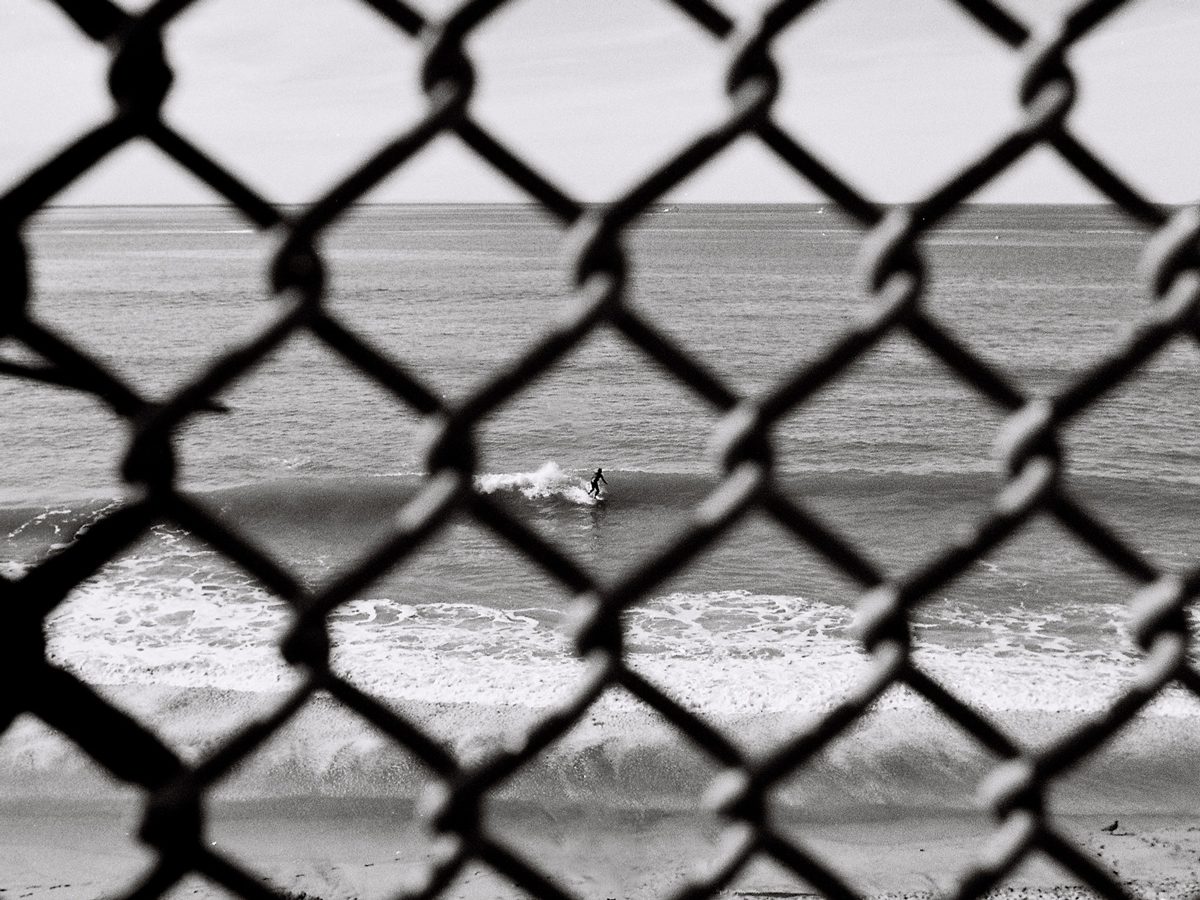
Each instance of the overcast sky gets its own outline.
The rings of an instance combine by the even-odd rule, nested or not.
[[[426,103],[419,89],[420,46],[353,0],[202,0],[170,28],[168,54],[178,76],[165,111],[171,124],[266,195],[283,203],[310,201],[370,152],[420,118]],[[722,78],[729,51],[662,0],[517,0],[479,30],[469,46],[480,77],[472,112],[495,135],[575,196],[589,201],[612,198],[726,112]],[[775,118],[871,197],[892,201],[917,198],[991,143],[1014,122],[1020,57],[978,28],[947,0],[827,0],[778,41],[775,56],[786,76]],[[1117,15],[1070,57],[1082,87],[1072,126],[1106,159],[1157,200],[1186,203],[1200,195],[1200,1],[1146,0]],[[82,37],[49,0],[0,0],[0,190],[111,111],[105,85],[108,54]],[[520,201],[525,197],[449,137],[442,139],[368,197],[375,201]],[[219,198],[141,144],[125,147],[58,200],[88,203],[211,202]],[[803,201],[821,198],[753,141],[744,139],[672,195],[678,202]],[[1090,202],[1100,198],[1050,154],[1042,152],[992,184],[980,200]],[[1031,24],[1052,20],[1073,4],[1057,0],[1010,0],[1008,8]],[[729,13],[749,19],[764,4],[750,0],[718,0]],[[429,0],[419,7],[434,16],[444,13],[449,0]]]

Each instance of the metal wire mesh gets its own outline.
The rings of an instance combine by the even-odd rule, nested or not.
[[[773,119],[781,75],[771,57],[773,42],[817,2],[777,2],[745,31],[709,0],[669,0],[699,28],[728,47],[728,116],[650,170],[636,187],[612,203],[587,209],[497,140],[469,112],[476,73],[465,46],[469,34],[506,3],[502,0],[470,0],[442,21],[431,21],[401,0],[362,0],[392,26],[423,44],[426,114],[306,209],[288,212],[264,199],[166,125],[158,113],[173,81],[162,38],[191,0],[160,0],[136,16],[105,0],[54,0],[88,38],[109,47],[115,114],[25,177],[0,198],[0,336],[19,341],[45,364],[4,362],[2,375],[54,384],[96,395],[127,423],[131,444],[121,469],[130,497],[63,550],[16,578],[0,578],[7,619],[0,637],[0,729],[29,712],[69,738],[112,775],[145,791],[141,836],[157,860],[133,895],[154,898],[194,872],[248,899],[280,896],[204,840],[205,798],[214,784],[285,725],[316,691],[324,691],[403,745],[433,772],[443,797],[428,820],[454,847],[410,897],[436,897],[468,863],[484,863],[535,897],[569,898],[553,875],[494,840],[481,826],[480,808],[489,793],[576,724],[603,692],[619,685],[645,703],[724,769],[709,791],[733,837],[713,867],[678,890],[677,897],[708,898],[731,882],[750,859],[769,857],[831,898],[856,895],[831,866],[773,825],[764,812],[769,792],[857,722],[885,689],[903,684],[924,698],[996,759],[984,789],[997,824],[983,855],[965,869],[952,896],[976,897],[1006,877],[1029,854],[1041,851],[1105,897],[1126,897],[1125,887],[1057,828],[1042,802],[1055,780],[1093,753],[1173,681],[1200,697],[1200,675],[1189,663],[1185,608],[1200,587],[1200,567],[1178,576],[1157,569],[1073,497],[1063,480],[1062,430],[1175,340],[1200,338],[1199,209],[1164,209],[1143,197],[1075,136],[1066,120],[1076,95],[1068,51],[1125,3],[1109,0],[1081,3],[1052,30],[1038,34],[992,0],[953,0],[982,30],[1023,57],[1020,119],[993,146],[913,205],[883,206],[866,198]],[[449,406],[401,364],[384,357],[327,309],[318,238],[373,187],[442,135],[453,135],[570,232],[577,299],[570,316],[465,400]],[[256,226],[286,232],[271,271],[280,312],[260,334],[217,359],[162,403],[151,402],[79,347],[25,314],[38,286],[30,280],[24,231],[29,218],[108,154],[136,137],[147,140],[225,198]],[[636,314],[626,300],[625,228],[734,141],[756,139],[861,226],[866,290],[873,300],[872,314],[759,396],[742,396]],[[174,433],[280,344],[304,331],[437,426],[422,489],[407,505],[393,532],[361,565],[315,592],[248,540],[210,516],[177,488]],[[724,477],[670,544],[619,583],[601,587],[565,553],[487,496],[474,491],[476,424],[606,324],[719,412]],[[578,597],[576,648],[592,665],[573,697],[535,727],[523,743],[468,767],[421,727],[331,672],[327,616],[382,573],[402,564],[456,514],[488,529]],[[872,661],[869,680],[809,729],[751,761],[722,731],[677,704],[625,664],[621,614],[683,568],[752,510],[767,514],[862,587],[857,633]],[[1143,258],[1146,288],[1155,302],[1124,343],[1051,396],[1030,396],[939,325],[923,306],[923,237],[977,191],[1037,147],[1052,150],[1150,235]],[[185,529],[265,584],[295,611],[281,652],[305,677],[281,708],[229,735],[196,764],[187,764],[154,733],[45,658],[44,619],[71,591],[161,522]],[[776,487],[770,428],[895,332],[907,333],[960,380],[1007,415],[1002,436],[1010,478],[972,533],[899,579],[889,580],[851,543]],[[1036,751],[991,723],[919,667],[912,657],[912,613],[934,592],[1039,515],[1050,516],[1115,568],[1145,586],[1131,601],[1133,630],[1144,655],[1139,679],[1102,714]]]

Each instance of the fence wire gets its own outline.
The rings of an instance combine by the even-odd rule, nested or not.
[[[772,118],[782,76],[771,56],[773,42],[818,2],[778,2],[746,29],[707,0],[667,0],[728,51],[728,115],[653,168],[626,195],[599,207],[584,207],[474,120],[468,107],[477,76],[465,42],[506,0],[471,0],[437,22],[400,0],[362,0],[392,26],[422,44],[426,114],[299,213],[273,205],[167,125],[159,114],[174,77],[162,46],[165,33],[194,0],[159,0],[135,16],[108,0],[45,0],[59,6],[87,37],[109,49],[113,116],[40,165],[0,198],[0,337],[20,342],[44,363],[5,362],[0,375],[55,384],[96,396],[126,422],[131,445],[121,467],[129,498],[61,551],[15,578],[0,576],[7,618],[0,636],[0,731],[28,712],[67,737],[114,777],[145,792],[141,836],[157,859],[130,897],[156,898],[194,872],[249,900],[283,897],[203,838],[209,789],[288,722],[316,691],[325,692],[390,736],[431,770],[442,798],[425,815],[452,848],[406,898],[437,897],[467,865],[484,863],[536,898],[571,898],[552,873],[493,839],[482,826],[481,807],[490,792],[578,723],[602,693],[619,685],[644,702],[723,769],[708,791],[730,831],[717,859],[675,893],[676,898],[711,898],[755,858],[770,858],[832,899],[857,895],[829,863],[775,827],[765,813],[769,792],[856,723],[885,690],[901,684],[923,697],[996,759],[983,788],[997,827],[948,894],[956,898],[979,897],[1039,851],[1106,898],[1129,897],[1121,882],[1060,831],[1044,806],[1053,782],[1093,753],[1173,681],[1200,697],[1200,674],[1189,662],[1185,610],[1200,588],[1200,566],[1179,575],[1159,570],[1076,499],[1063,481],[1062,431],[1177,338],[1200,340],[1200,208],[1163,209],[1143,196],[1073,133],[1068,123],[1077,87],[1067,58],[1072,47],[1127,3],[1103,0],[1079,4],[1054,29],[1037,33],[992,0],[946,0],[1025,61],[1018,89],[1022,112],[1008,132],[924,198],[905,206],[883,206],[866,197]],[[382,356],[327,308],[319,240],[324,229],[435,139],[452,135],[559,222],[573,250],[573,312],[466,400],[450,406],[402,364]],[[261,227],[287,234],[273,261],[272,281],[280,312],[261,333],[217,359],[163,402],[152,402],[74,343],[27,315],[38,286],[30,280],[25,231],[29,218],[110,153],[137,137],[149,141]],[[641,317],[627,301],[624,232],[648,209],[736,140],[755,139],[858,224],[869,316],[758,396],[741,395]],[[179,428],[297,332],[306,332],[435,425],[427,477],[386,540],[337,582],[314,592],[254,543],[218,521],[177,489],[173,438]],[[718,411],[724,477],[667,547],[619,583],[603,587],[559,548],[474,487],[478,423],[606,325]],[[485,527],[577,596],[575,648],[591,665],[573,697],[532,729],[521,747],[501,749],[477,765],[465,765],[438,738],[331,671],[327,615],[421,548],[453,516],[466,516]],[[683,568],[752,511],[764,512],[861,586],[857,635],[871,660],[868,679],[814,725],[762,757],[750,758],[717,728],[670,699],[626,665],[621,614]],[[941,326],[924,308],[923,237],[988,183],[1038,147],[1052,150],[1148,234],[1143,260],[1146,289],[1155,302],[1125,341],[1051,396],[1032,396]],[[228,736],[196,764],[187,764],[154,733],[45,658],[44,620],[70,592],[163,521],[186,530],[262,582],[294,610],[281,653],[305,676],[279,709]],[[898,579],[888,579],[849,541],[777,487],[770,429],[894,333],[905,332],[1007,417],[1001,433],[1009,479],[970,534]],[[913,662],[911,615],[923,602],[1039,515],[1052,517],[1112,567],[1144,585],[1131,601],[1133,632],[1144,655],[1139,677],[1104,713],[1048,745],[1034,750],[988,720]]]

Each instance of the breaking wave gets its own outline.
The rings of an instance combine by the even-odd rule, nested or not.
[[[249,718],[270,708],[298,677],[279,654],[278,641],[290,623],[291,609],[210,549],[165,525],[161,526],[70,595],[47,619],[48,656],[148,724],[185,758],[197,759]],[[329,616],[333,670],[425,727],[466,763],[480,760],[572,696],[585,675],[564,627],[570,597],[519,582],[511,596],[498,597],[496,570],[509,551],[463,535],[453,556],[416,559],[395,582],[377,584]],[[795,577],[745,591],[739,566],[784,571],[780,556],[794,549],[789,542],[766,543],[750,538],[697,582],[639,602],[624,615],[626,663],[754,754],[768,753],[833,707],[871,664],[851,634],[853,596]],[[1129,605],[1047,581],[1044,596],[1024,590],[1015,560],[984,563],[990,587],[930,598],[914,622],[915,664],[1023,743],[1036,746],[1099,713],[1136,677],[1140,659],[1124,631]],[[776,791],[779,802],[798,809],[971,808],[979,781],[995,760],[916,697],[897,687],[884,694],[869,717]],[[505,785],[510,798],[666,808],[695,802],[717,772],[711,760],[622,690],[612,689],[589,709],[583,721]],[[410,755],[331,700],[319,695],[224,787],[233,797],[415,797],[430,777]],[[368,547],[370,521],[388,522],[421,487],[419,475],[385,478],[291,479],[206,492],[201,499],[252,533],[296,541],[283,557],[293,564],[321,553],[351,561]],[[1169,692],[1059,791],[1070,810],[1189,811],[1200,805],[1190,768],[1200,749],[1194,702],[1179,690]],[[590,510],[584,478],[547,461],[532,471],[480,475],[475,488],[553,523],[560,538],[575,532],[614,542],[627,522],[648,521],[651,536],[663,509],[684,511],[714,486],[714,477],[612,471],[612,500],[602,515]],[[0,796],[82,796],[111,789],[71,743],[26,715],[0,737]],[[111,499],[30,509],[0,508],[0,536],[7,540],[2,572],[12,578],[114,508]],[[916,510],[974,493],[977,481],[963,476],[870,476],[846,473],[811,479],[781,475],[787,488]],[[1174,500],[1173,527],[1191,530],[1192,488],[1152,488],[1108,478],[1085,483],[1094,495],[1150,518]],[[479,568],[475,579],[458,576],[469,564]]]
[[[923,811],[963,812],[979,809],[979,787],[998,760],[932,711],[905,703],[884,704],[781,784],[771,796],[780,809],[831,817]],[[652,713],[618,692],[610,692],[588,711],[582,722],[510,779],[496,793],[502,799],[563,806],[583,803],[611,808],[658,810],[697,807],[722,770],[711,758]],[[430,773],[407,751],[330,699],[320,695],[216,788],[215,799],[264,800],[295,798],[416,799],[429,787]],[[1062,813],[1192,813],[1200,802],[1193,762],[1200,744],[1188,716],[1150,714],[1052,790],[1051,806]],[[31,717],[21,717],[0,740],[0,786],[6,799],[104,799],[117,789],[76,746]],[[214,750],[219,738],[282,698],[225,691],[157,692],[108,692],[110,697],[148,722],[178,753],[193,761]],[[407,703],[399,708],[468,764],[477,764],[530,729],[544,709],[462,703]],[[709,719],[753,755],[768,753],[804,722],[776,714]],[[1044,738],[1081,722],[1075,717],[1053,716],[1025,721],[1023,735]]]
[[[578,476],[565,472],[554,461],[548,461],[533,472],[486,474],[477,477],[475,483],[477,490],[485,494],[514,491],[529,499],[558,498],[579,505],[595,505],[596,499],[588,493],[588,482]]]

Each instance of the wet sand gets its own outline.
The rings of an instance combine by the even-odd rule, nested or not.
[[[409,807],[363,809],[361,805],[325,803],[320,806],[242,804],[211,814],[206,838],[215,847],[287,895],[323,898],[383,898],[419,881],[439,852],[437,840],[414,821]],[[580,898],[648,898],[668,895],[712,859],[723,833],[718,820],[696,815],[628,813],[589,814],[503,809],[489,816],[488,829]],[[59,804],[53,807],[30,805],[0,811],[0,899],[11,900],[39,897],[86,900],[123,893],[139,881],[155,857],[136,840],[136,809],[108,810]],[[865,897],[926,898],[948,889],[986,840],[987,823],[976,819],[928,818],[857,823],[799,823],[788,827]],[[1193,896],[1200,885],[1200,826],[1177,818],[1117,817],[1121,826],[1112,834],[1102,830],[1113,818],[1057,818],[1060,828],[1136,893],[1172,897]],[[1092,896],[1071,876],[1043,858],[1030,858],[994,896],[1015,898]],[[756,859],[719,896],[729,898],[780,898],[812,896],[813,888],[768,861]],[[526,896],[482,863],[469,865],[444,896],[475,900]],[[176,898],[227,898],[226,891],[193,875],[167,895]]]

